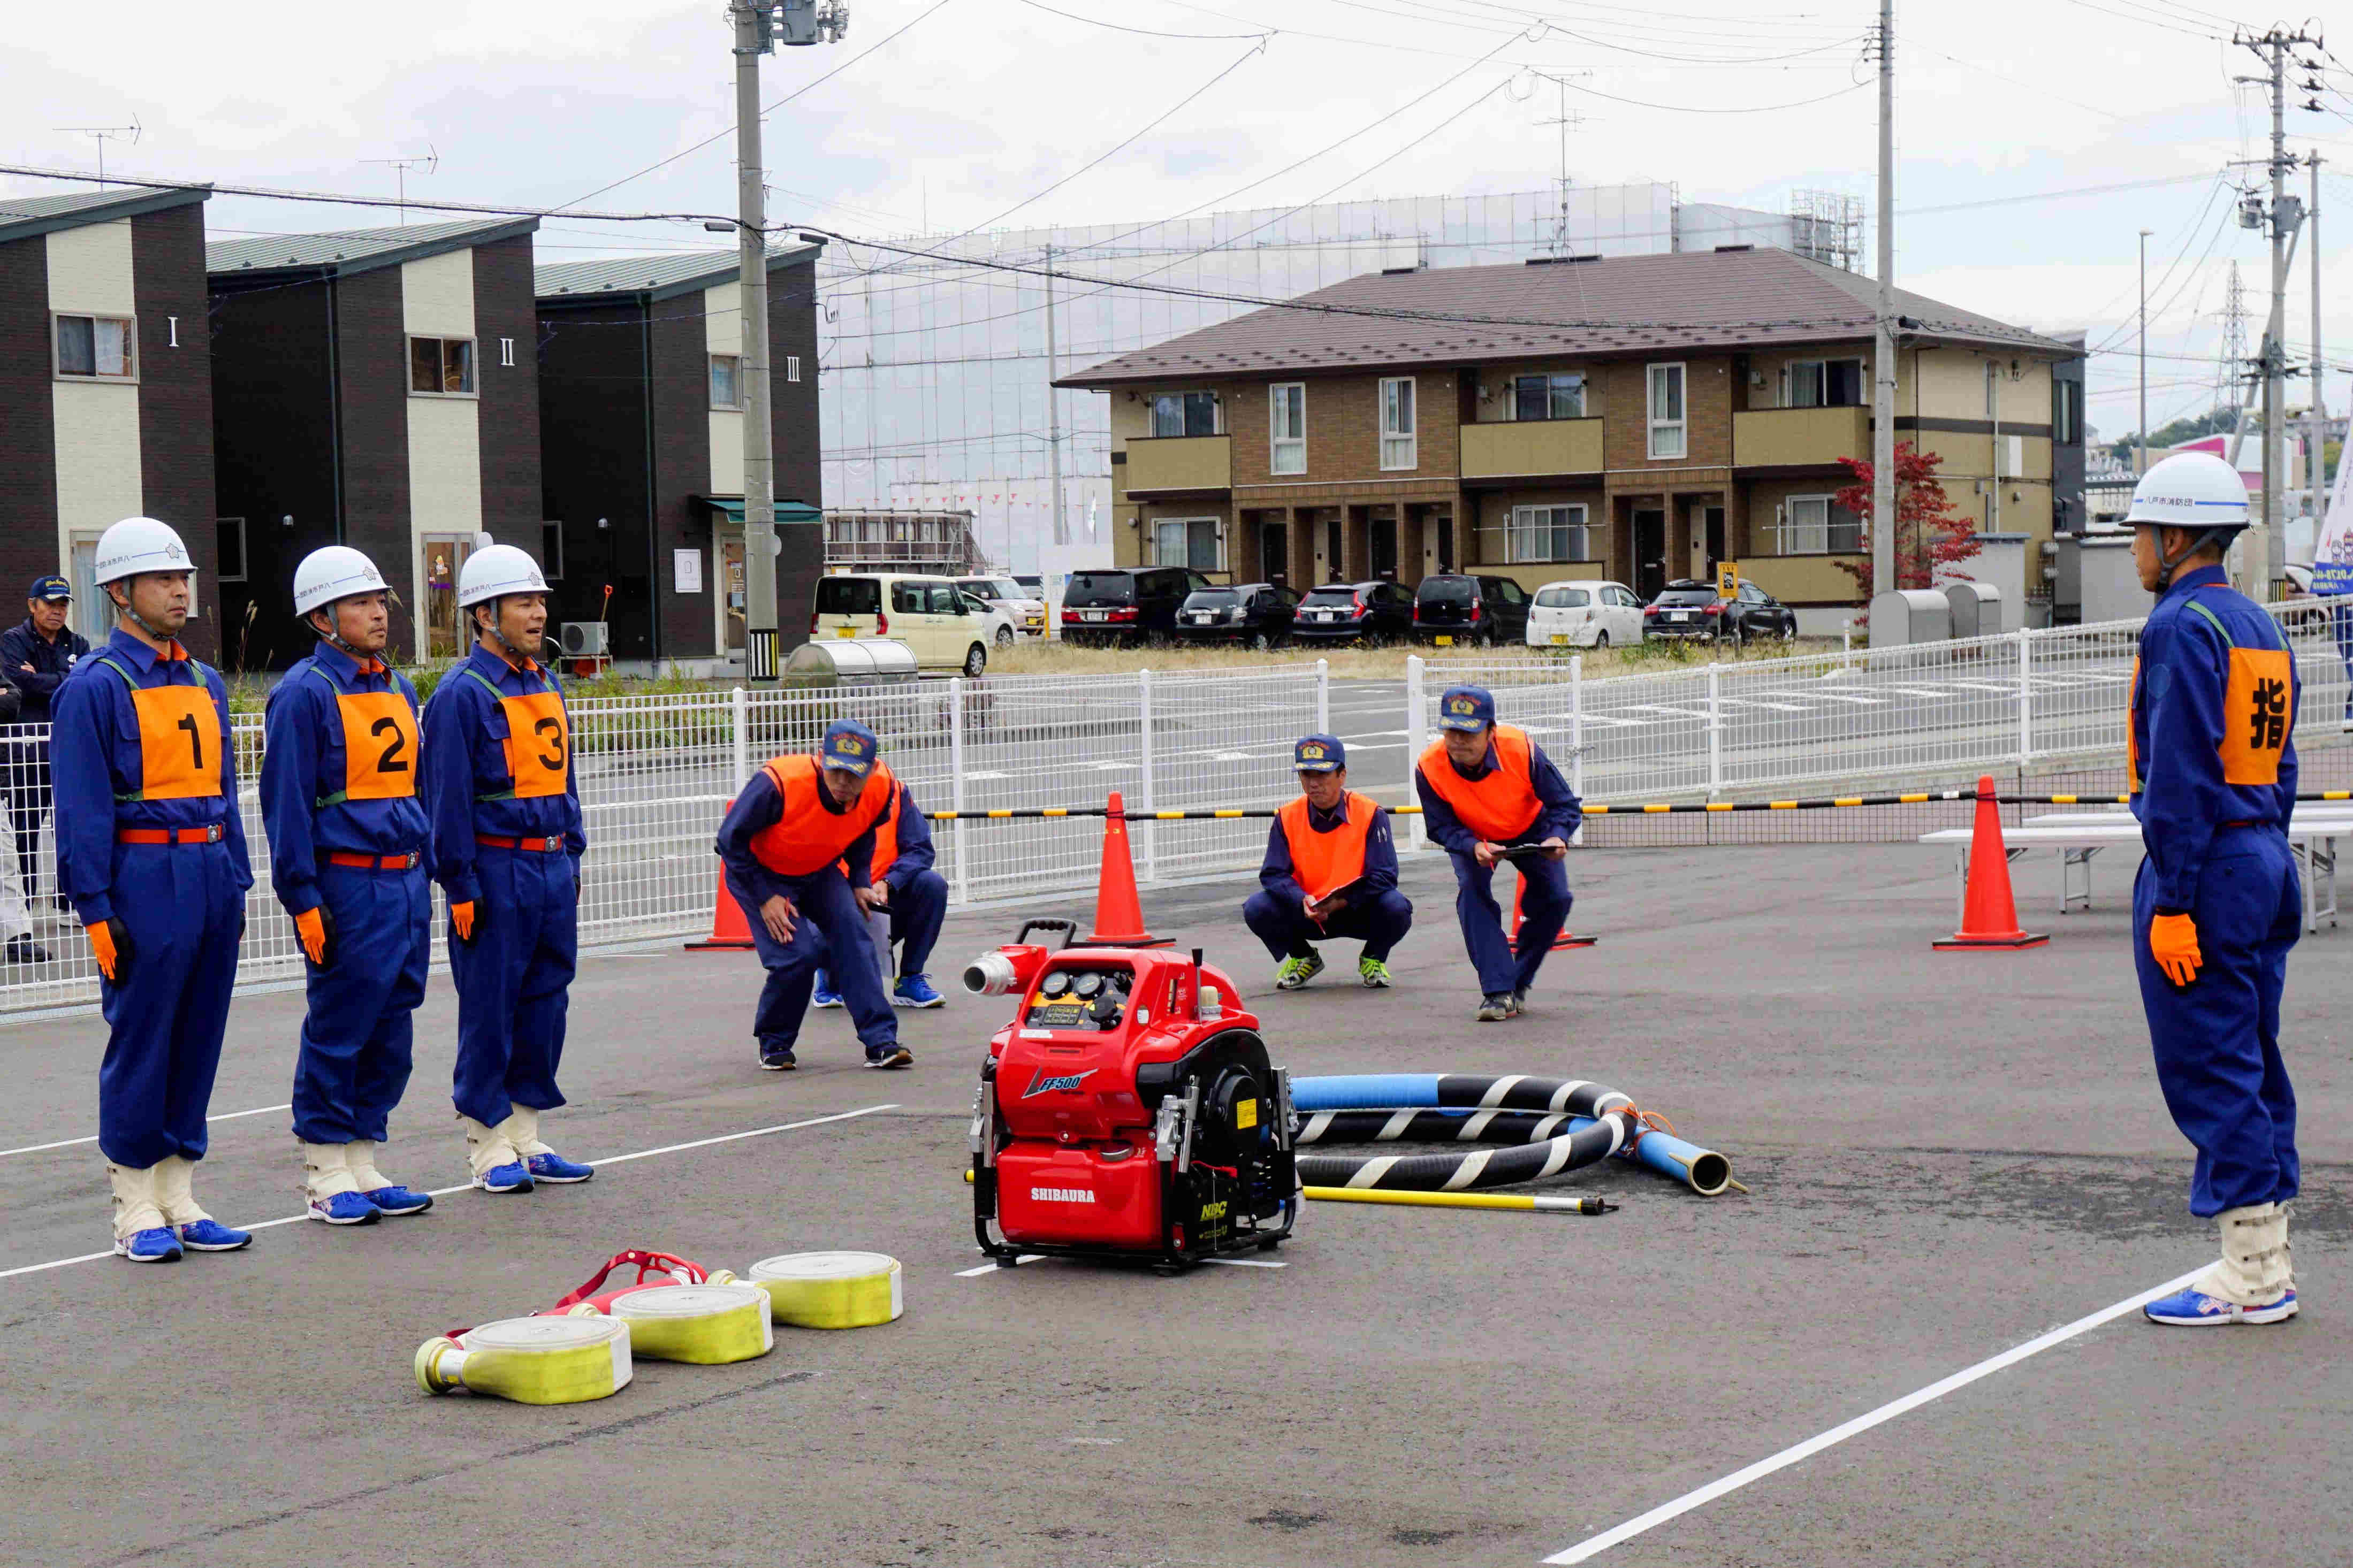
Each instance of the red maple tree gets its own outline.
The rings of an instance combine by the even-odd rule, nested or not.
[[[1919,452],[1914,443],[1900,442],[1894,447],[1896,513],[1894,542],[1898,588],[1935,587],[1939,580],[1968,580],[1958,563],[1981,552],[1974,519],[1954,510],[1939,479],[1940,454]],[[1850,458],[1839,459],[1852,481],[1834,494],[1833,503],[1861,518],[1865,552],[1856,560],[1839,559],[1836,564],[1855,578],[1866,611],[1875,590],[1870,544],[1873,531],[1873,467],[1868,460]]]

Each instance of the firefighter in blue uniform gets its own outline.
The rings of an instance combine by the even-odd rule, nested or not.
[[[539,1137],[540,1115],[566,1102],[555,1080],[565,1042],[568,990],[576,964],[579,860],[586,848],[567,710],[552,674],[537,661],[545,646],[548,588],[536,563],[520,548],[493,544],[476,549],[460,569],[456,601],[476,639],[468,658],[443,676],[423,714],[422,747],[433,874],[448,900],[451,969],[459,994],[459,1048],[452,1091],[476,1187],[493,1194],[529,1193],[535,1184],[586,1182],[594,1169],[561,1157]]]
[[[1276,813],[1260,876],[1262,889],[1244,901],[1243,920],[1278,962],[1276,987],[1287,991],[1304,986],[1326,966],[1313,942],[1324,938],[1357,939],[1364,943],[1357,969],[1362,986],[1387,989],[1392,983],[1385,960],[1411,927],[1412,904],[1398,889],[1398,863],[1388,814],[1368,796],[1347,790],[1345,748],[1337,737],[1322,733],[1304,736],[1294,744],[1294,764],[1303,794]]]
[[[307,963],[308,1012],[301,1028],[292,1095],[293,1130],[303,1160],[309,1217],[342,1226],[419,1213],[433,1200],[384,1177],[374,1160],[411,1072],[413,1013],[424,995],[430,944],[430,900],[426,858],[428,825],[417,788],[419,741],[415,691],[383,658],[389,638],[388,587],[369,558],[338,544],[314,552],[299,563],[292,581],[295,609],[320,640],[312,654],[292,665],[269,695],[259,794],[270,845],[273,889],[292,921]]]
[[[739,794],[722,823],[716,841],[728,888],[746,913],[753,940],[767,975],[754,1022],[762,1068],[791,1071],[797,1066],[794,1049],[820,962],[838,981],[871,1068],[895,1069],[912,1065],[913,1053],[898,1042],[896,1016],[884,994],[866,919],[879,906],[871,887],[878,827],[897,799],[896,781],[878,756],[879,742],[867,725],[839,719],[827,727],[817,755],[785,753],[765,763]]]
[[[2279,1322],[2298,1310],[2288,1250],[2286,1205],[2299,1189],[2295,1100],[2277,1039],[2287,952],[2301,931],[2301,889],[2286,837],[2298,773],[2292,734],[2299,691],[2293,656],[2272,616],[2227,584],[2221,563],[2229,541],[2248,521],[2243,479],[2221,458],[2198,452],[2165,458],[2141,479],[2128,513],[2141,583],[2160,598],[2142,628],[2132,688],[2128,752],[2132,804],[2147,852],[2135,881],[2135,960],[2161,1089],[2172,1117],[2195,1149],[2190,1212],[2219,1221],[2222,1258],[2188,1288],[2143,1309],[2150,1321],[2177,1327]]]
[[[890,811],[877,826],[871,870],[870,931],[873,931],[872,915],[887,915],[887,931],[875,931],[878,944],[887,944],[877,955],[886,973],[896,976],[889,996],[893,1006],[923,1009],[941,1007],[945,1000],[929,981],[926,966],[943,925],[948,900],[947,880],[935,870],[936,849],[924,814],[914,804],[905,783],[894,778],[896,788]],[[817,970],[811,1006],[841,1007],[843,999],[830,988],[827,970]],[[894,968],[889,950],[894,947],[898,954]]]
[[[251,875],[242,826],[226,686],[217,673],[191,658],[177,638],[192,606],[193,564],[176,531],[152,518],[130,518],[109,527],[95,550],[96,581],[113,603],[118,626],[106,643],[77,666],[54,696],[51,748],[60,885],[82,921],[102,980],[100,1000],[111,1035],[100,1070],[100,1148],[109,1163],[115,1218],[114,1253],[136,1262],[176,1261],[184,1250],[228,1251],[248,1246],[250,1235],[214,1221],[195,1200],[192,1173],[207,1149],[206,1116],[233,988]]]
[[[1448,851],[1458,880],[1457,919],[1481,985],[1482,1000],[1473,1016],[1480,1021],[1499,1021],[1520,1016],[1531,984],[1567,918],[1572,900],[1562,862],[1582,816],[1580,802],[1541,748],[1522,729],[1496,723],[1493,696],[1482,688],[1457,685],[1441,693],[1438,722],[1442,735],[1416,762],[1415,779],[1428,835]],[[1505,935],[1491,884],[1504,849],[1525,847],[1513,858],[1524,880],[1523,920],[1515,942]]]

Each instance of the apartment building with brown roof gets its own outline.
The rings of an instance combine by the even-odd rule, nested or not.
[[[1648,597],[1673,577],[1708,577],[1724,559],[1782,601],[1825,615],[1857,604],[1853,580],[1837,563],[1868,554],[1860,521],[1833,504],[1844,458],[1869,458],[1874,286],[1869,279],[1781,250],[1733,250],[1369,275],[1098,364],[1058,382],[1111,398],[1115,560],[1125,564],[1183,564],[1233,580],[1282,579],[1293,585],[1477,568],[1535,586],[1558,580],[1616,579]],[[2081,348],[1900,289],[1895,436],[1941,456],[1947,495],[1989,534],[2022,536],[2028,595],[2040,584],[2053,524],[2081,514],[2081,497],[2053,493],[2053,447],[2082,444],[2081,383],[2054,375]]]

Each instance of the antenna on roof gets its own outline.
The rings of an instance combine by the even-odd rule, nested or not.
[[[428,152],[426,155],[361,161],[365,163],[392,167],[396,171],[397,200],[399,204],[399,225],[406,226],[406,210],[405,183],[406,172],[415,168],[429,175],[438,169],[438,151],[428,142]]]
[[[53,129],[67,132],[90,136],[96,141],[98,148],[98,183],[102,188],[106,184],[104,163],[104,146],[108,140],[124,140],[134,146],[140,140],[143,130],[134,112],[132,123],[127,127],[61,127]]]
[[[1533,79],[1552,82],[1558,91],[1558,112],[1556,117],[1541,121],[1537,123],[1558,128],[1558,170],[1556,181],[1557,203],[1551,247],[1555,257],[1567,256],[1570,245],[1569,193],[1571,183],[1568,168],[1568,132],[1585,124],[1585,117],[1570,109],[1567,96],[1572,77],[1590,76],[1588,71],[1556,73],[1530,69],[1527,73]]]

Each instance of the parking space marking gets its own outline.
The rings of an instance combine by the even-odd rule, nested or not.
[[[1285,1261],[1218,1258],[1209,1258],[1199,1260],[1205,1263],[1226,1266],[1279,1269],[1289,1267]],[[1003,1265],[993,1259],[979,1266],[956,1272],[955,1278],[969,1279],[997,1272]],[[1045,1259],[1046,1255],[1020,1254],[1016,1259],[1016,1267]]]
[[[899,1108],[895,1101],[841,1112],[588,1161],[591,1165],[611,1165],[659,1155],[729,1143],[818,1125],[852,1120]],[[60,1268],[116,1256],[111,1249],[0,1271],[0,1280]],[[306,1213],[237,1226],[232,1228],[258,1231],[306,1221]],[[471,1183],[431,1190],[427,1195],[438,1197],[470,1190]]]
[[[1728,1475],[1543,1560],[1547,1565],[1584,1563],[1616,1545],[1908,1412],[2136,1310],[2147,1303],[2184,1288],[2207,1270],[2201,1268],[2145,1290],[1989,1358]]]
[[[0,1158],[93,1143],[97,1142],[97,1134],[88,1136],[0,1151]],[[290,1102],[206,1117],[207,1123],[220,1121],[290,1110]]]

